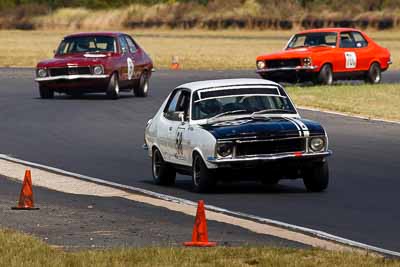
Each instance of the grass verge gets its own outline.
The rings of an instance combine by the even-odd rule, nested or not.
[[[0,230],[0,266],[20,266],[140,266],[258,266],[311,266],[323,267],[328,266],[344,266],[348,267],[357,266],[400,266],[400,261],[365,255],[357,253],[341,252],[334,252],[315,249],[302,250],[298,249],[287,249],[267,247],[244,247],[228,248],[224,247],[193,249],[175,247],[165,248],[137,248],[133,249],[125,248],[109,250],[95,250],[76,252],[65,252],[59,249],[53,248],[33,237],[7,230]]]
[[[128,31],[152,57],[157,68],[169,68],[172,56],[178,56],[183,69],[223,70],[230,69],[255,69],[255,59],[258,55],[280,51],[294,32],[290,31],[261,31],[239,30],[210,31],[200,30],[174,30],[159,29],[155,30],[144,30]],[[0,31],[0,66],[19,67],[34,67],[39,60],[52,57],[52,51],[57,47],[63,36],[72,31],[8,31]],[[388,48],[392,54],[393,64],[389,69],[400,69],[400,63],[400,40],[400,31],[369,31],[368,33],[381,45]]]
[[[358,115],[373,118],[385,119],[389,120],[400,121],[400,85],[396,84],[391,84],[369,85],[362,84],[360,85],[347,85],[325,86],[301,87],[288,87],[287,89],[294,102],[299,106],[309,107],[332,111],[341,112],[353,115]]]

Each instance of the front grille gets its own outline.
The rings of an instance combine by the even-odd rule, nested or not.
[[[305,151],[305,139],[301,138],[295,138],[293,139],[282,139],[254,142],[237,143],[236,148],[236,156],[260,155],[281,153],[292,152],[296,152]]]
[[[77,75],[84,75],[91,74],[91,72],[90,67],[67,67],[63,68],[51,68],[50,71],[50,76],[58,76]]]
[[[274,68],[291,67],[296,67],[301,65],[301,63],[300,59],[285,59],[283,60],[274,60],[266,61],[266,64],[267,68]]]

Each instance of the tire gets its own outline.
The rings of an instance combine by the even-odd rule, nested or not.
[[[195,154],[193,158],[192,173],[192,190],[197,193],[203,193],[211,191],[215,186],[216,185],[216,181],[215,179],[212,171],[208,169],[204,162],[202,158],[199,154]]]
[[[140,77],[137,86],[135,86],[133,92],[136,97],[145,97],[148,95],[149,85],[149,81],[148,74],[145,72],[143,72]]]
[[[109,98],[112,99],[118,99],[119,97],[119,81],[118,76],[115,72],[111,77],[109,83],[106,93]]]
[[[329,171],[328,162],[320,162],[322,163],[314,164],[311,169],[306,170],[303,179],[304,184],[308,191],[313,192],[319,192],[323,191],[328,187],[329,181]]]
[[[157,148],[153,150],[152,157],[152,171],[154,183],[158,185],[164,185],[166,186],[175,184],[176,174],[175,170],[171,167],[164,161],[160,152]]]
[[[317,75],[316,82],[317,84],[326,85],[332,85],[333,83],[333,73],[331,65],[325,63]]]
[[[41,98],[44,99],[50,99],[54,98],[54,91],[50,89],[43,85],[39,84],[39,93]]]
[[[380,67],[378,63],[374,62],[376,63],[371,64],[371,65],[367,73],[366,72],[365,81],[366,83],[375,84],[377,84],[381,82],[381,74],[382,72]]]

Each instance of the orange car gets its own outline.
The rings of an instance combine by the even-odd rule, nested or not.
[[[352,80],[364,80],[369,83],[375,84],[381,82],[381,72],[387,70],[391,62],[390,53],[387,49],[380,46],[364,33],[358,30],[350,28],[323,28],[304,31],[292,36],[282,52],[258,56],[256,60],[257,72],[259,75],[266,79],[279,82],[298,82],[311,81],[315,84],[325,84],[330,85],[335,80],[351,79]]]

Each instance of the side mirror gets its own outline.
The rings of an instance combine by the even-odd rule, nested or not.
[[[178,115],[178,117],[182,124],[184,124],[185,120],[185,116],[184,112],[179,112]]]
[[[127,51],[128,50],[124,47],[121,48],[123,49],[121,49],[123,54],[125,54]]]

